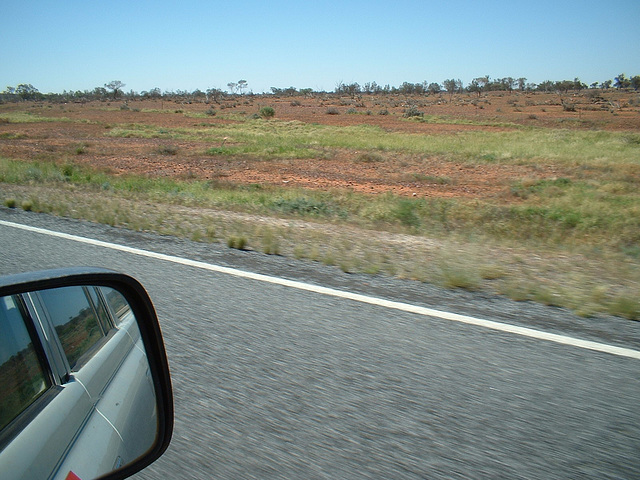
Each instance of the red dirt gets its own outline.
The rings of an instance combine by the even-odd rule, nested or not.
[[[131,110],[107,109],[105,103],[54,105],[12,104],[0,105],[0,113],[26,110],[45,117],[63,117],[91,122],[0,123],[0,155],[10,158],[70,161],[87,164],[114,172],[185,178],[213,179],[242,184],[264,184],[321,189],[344,189],[373,194],[386,192],[414,196],[463,197],[475,198],[502,195],[514,179],[552,177],[563,173],[551,167],[506,166],[485,164],[471,165],[429,157],[385,154],[384,162],[365,162],[355,151],[334,151],[328,158],[284,160],[234,159],[207,156],[202,153],[212,144],[155,139],[115,138],[104,136],[107,129],[118,124],[144,124],[165,127],[190,127],[231,122],[217,117],[193,118],[180,113],[201,113],[213,106],[219,114],[234,113],[249,115],[268,105],[274,107],[277,119],[342,126],[365,124],[378,126],[386,130],[408,132],[427,135],[452,134],[473,130],[497,131],[510,129],[505,123],[561,128],[592,128],[640,132],[637,94],[614,92],[593,94],[589,93],[570,98],[547,94],[515,94],[495,93],[479,98],[468,95],[455,96],[450,103],[448,95],[410,98],[393,96],[347,98],[328,95],[314,97],[278,98],[271,96],[240,97],[226,101],[223,105],[182,104],[166,101],[137,101],[128,103]],[[411,104],[427,114],[499,124],[503,126],[421,123],[404,120],[401,113]],[[157,153],[159,148],[170,144],[178,150],[175,155]],[[561,100],[574,102],[577,112],[565,112]],[[160,112],[134,111],[144,109],[164,109]],[[329,108],[338,110],[338,114],[327,114]],[[349,108],[359,114],[347,114]],[[110,107],[118,107],[123,103],[117,102]],[[384,110],[389,111],[387,115],[378,114]]]

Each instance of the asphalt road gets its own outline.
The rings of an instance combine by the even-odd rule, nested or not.
[[[104,266],[132,274],[144,283],[157,307],[167,347],[175,390],[176,418],[173,442],[165,456],[135,478],[315,479],[590,478],[640,479],[640,359],[582,348],[417,313],[199,268],[0,225],[0,274],[74,265]],[[210,263],[289,278],[384,299],[468,315],[624,349],[629,352],[640,350],[640,324],[618,319],[581,320],[562,310],[468,293],[442,291],[420,284],[344,274],[338,270],[243,252],[0,208],[0,220],[31,225]]]

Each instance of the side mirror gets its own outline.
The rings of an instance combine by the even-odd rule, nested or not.
[[[59,480],[122,479],[136,473],[160,457],[169,445],[173,428],[173,399],[168,364],[158,320],[150,298],[140,283],[132,277],[103,269],[73,268],[0,277],[0,476],[4,479],[32,479],[49,478]]]

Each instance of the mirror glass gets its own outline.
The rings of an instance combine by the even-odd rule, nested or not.
[[[154,385],[145,349],[135,317],[125,297],[115,289],[101,286],[70,286],[0,297],[0,455],[0,469],[4,478],[93,479],[126,465],[145,454],[155,444],[158,433],[157,406]]]

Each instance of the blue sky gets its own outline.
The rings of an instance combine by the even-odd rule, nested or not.
[[[584,83],[601,82],[622,73],[640,76],[640,0],[587,0],[481,1],[375,0],[295,2],[286,0],[198,1],[135,0],[102,2],[80,1],[0,0],[0,88],[29,82],[44,93],[91,89],[117,79],[126,84],[125,90],[143,91],[157,87],[162,90],[227,89],[227,83],[244,79],[255,93],[270,91],[270,86],[333,90],[338,82],[374,82],[396,86],[404,82],[439,82],[451,77],[467,82],[478,76],[527,78],[531,82],[580,78]]]

